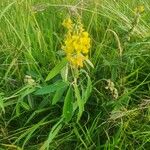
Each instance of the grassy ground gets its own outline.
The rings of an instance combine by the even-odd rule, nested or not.
[[[43,149],[51,150],[55,149],[60,150],[85,150],[83,149],[92,150],[117,150],[148,150],[150,146],[150,21],[149,17],[150,11],[150,0],[84,0],[80,1],[74,0],[1,0],[0,27],[1,27],[0,34],[0,150],[45,150]],[[91,47],[89,56],[89,60],[93,63],[94,68],[84,66],[81,72],[86,71],[87,78],[83,72],[79,78],[80,82],[78,86],[81,89],[72,89],[73,94],[72,99],[78,99],[76,95],[80,94],[80,90],[88,95],[88,99],[84,106],[84,113],[81,112],[82,108],[77,100],[78,108],[73,113],[72,116],[68,121],[64,121],[64,116],[69,119],[64,110],[71,111],[71,103],[67,104],[67,93],[70,94],[70,90],[64,89],[64,93],[60,94],[60,87],[53,85],[58,81],[63,81],[60,73],[63,55],[61,50],[61,46],[66,32],[62,24],[69,14],[71,18],[75,17],[75,12],[81,16],[83,25],[89,33],[91,40]],[[134,8],[143,8],[138,6],[144,6],[145,12],[136,13]],[[114,90],[106,89],[109,82]],[[54,103],[54,97],[59,96],[58,102]],[[47,77],[49,73],[54,76],[55,77]],[[78,110],[81,114],[81,118],[79,117]],[[45,81],[46,77],[49,80]]]

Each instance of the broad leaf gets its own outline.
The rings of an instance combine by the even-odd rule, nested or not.
[[[69,87],[69,88],[66,95],[64,102],[63,111],[63,117],[64,117],[66,122],[69,122],[71,120],[73,113],[73,94],[72,87]]]
[[[67,87],[66,85],[66,87],[59,89],[56,91],[52,100],[52,105],[54,105],[62,98],[65,91]]]
[[[46,81],[49,81],[50,80],[62,71],[60,70],[67,64],[67,60],[64,58],[61,62],[56,65],[50,72],[46,78]]]
[[[45,86],[37,90],[34,94],[37,95],[42,95],[51,93],[57,91],[57,90],[65,88],[68,84],[65,82],[62,81],[58,81],[53,84]]]

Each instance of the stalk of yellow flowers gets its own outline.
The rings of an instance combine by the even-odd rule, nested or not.
[[[62,47],[62,48],[65,52],[66,53],[66,57],[72,67],[75,68],[83,67],[83,63],[87,58],[88,60],[88,55],[89,49],[91,45],[90,44],[90,38],[88,32],[85,31],[82,24],[80,19],[79,18],[76,24],[72,22],[73,21],[69,18],[68,18],[63,21],[63,26],[67,28],[67,32],[65,37],[64,44]]]
[[[68,18],[63,21],[63,25],[67,30],[62,48],[63,49],[65,53],[71,69],[70,69],[72,77],[70,87],[74,89],[73,93],[76,101],[73,109],[75,110],[78,108],[77,122],[79,121],[81,117],[84,110],[84,106],[88,98],[88,94],[90,93],[92,85],[90,84],[92,84],[87,72],[83,70],[82,69],[82,73],[84,72],[87,76],[87,88],[85,88],[85,93],[82,95],[81,95],[80,91],[82,87],[82,93],[83,91],[83,87],[79,77],[79,72],[81,73],[79,69],[83,67],[84,65],[84,61],[86,61],[89,65],[93,64],[89,61],[88,56],[89,50],[91,46],[91,40],[87,31],[85,31],[80,18],[75,22],[73,21],[69,18]],[[66,71],[68,74],[68,65],[66,65],[67,71]],[[83,95],[86,95],[85,98]],[[65,79],[67,80],[67,76]]]

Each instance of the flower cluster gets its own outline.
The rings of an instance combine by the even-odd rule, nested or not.
[[[82,24],[80,19],[75,23],[69,18],[63,21],[63,26],[67,28],[67,33],[65,37],[64,44],[62,47],[66,54],[66,56],[72,67],[76,68],[83,67],[83,63],[87,58],[88,60],[88,54],[90,46],[90,40],[88,32],[85,31]]]
[[[140,14],[144,12],[144,10],[145,10],[143,5],[139,5],[141,6],[137,6],[134,10],[134,11],[136,14]]]

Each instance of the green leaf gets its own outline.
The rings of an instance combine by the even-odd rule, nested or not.
[[[89,66],[90,64],[90,67],[94,68],[94,66],[90,60],[88,59],[84,60],[86,61]]]
[[[77,123],[79,121],[81,117],[83,112],[84,112],[84,102],[82,98],[81,97],[79,89],[77,84],[75,83],[74,85],[75,95],[77,99],[77,104],[79,108],[79,110],[77,118]]]
[[[61,76],[64,81],[67,81],[68,79],[68,68],[69,70],[68,65],[69,64],[65,65],[66,66],[62,68],[61,72]]]
[[[53,84],[46,86],[43,87],[37,90],[34,94],[37,95],[42,95],[51,93],[57,91],[57,90],[65,88],[68,84],[66,82],[60,81],[58,81]]]
[[[30,110],[30,106],[26,103],[23,101],[22,100],[21,104],[23,108],[29,111]]]
[[[19,116],[20,114],[20,108],[22,104],[21,104],[23,101],[25,97],[29,95],[35,91],[35,88],[32,88],[26,87],[26,89],[23,89],[25,90],[21,92],[19,98],[18,96],[18,100],[15,108],[14,109],[16,112],[16,116]]]
[[[60,119],[52,128],[49,134],[48,138],[41,147],[40,150],[47,150],[45,149],[49,150],[49,146],[50,144],[57,135],[61,129],[62,127],[62,125],[63,119]]]
[[[26,126],[26,124],[28,124],[31,120],[32,122],[33,118],[41,113],[42,113],[50,109],[51,108],[42,108],[44,109],[36,110],[30,115],[31,116],[27,118],[29,119],[25,122],[24,126]]]
[[[50,72],[46,78],[46,81],[49,81],[50,80],[62,71],[60,70],[67,64],[67,60],[64,58],[61,62],[56,65]]]
[[[4,103],[3,93],[0,93],[0,110],[2,110],[5,114]]]
[[[92,89],[92,83],[90,78],[87,74],[87,80],[88,78],[86,89],[83,94],[83,98],[84,104],[86,103],[91,93]]]
[[[64,117],[66,122],[69,122],[71,120],[73,113],[73,93],[71,85],[68,90],[64,101],[63,112],[63,117]]]
[[[22,149],[24,149],[25,144],[26,146],[27,141],[29,141],[36,130],[41,127],[41,126],[49,116],[44,117],[42,120],[41,120],[35,124],[33,124],[33,125],[28,127],[26,131],[25,129],[23,133],[22,131],[22,135],[21,133],[18,138],[14,141],[14,144],[19,143],[21,141],[23,141]],[[22,140],[23,139],[25,140]]]
[[[66,87],[59,89],[56,91],[54,96],[52,100],[52,105],[55,105],[62,97],[67,87],[66,85]]]

